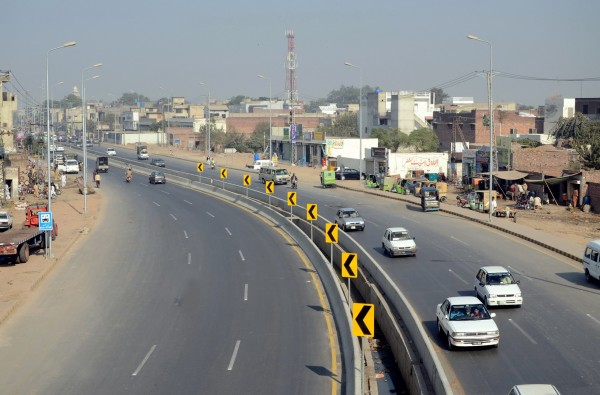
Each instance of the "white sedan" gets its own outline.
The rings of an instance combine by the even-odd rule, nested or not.
[[[0,212],[0,230],[8,230],[12,228],[13,224],[13,217],[7,212]]]
[[[449,351],[456,347],[470,347],[489,346],[498,347],[499,341],[499,330],[493,319],[495,313],[490,314],[486,308],[477,298],[470,296],[461,296],[457,297],[449,297],[442,303],[437,305],[436,312],[437,327],[439,334],[445,338]]]
[[[117,154],[116,150],[112,148],[107,148],[106,153],[107,155],[112,156],[116,156]]]
[[[522,294],[519,285],[519,281],[515,280],[509,270],[501,266],[485,266],[480,268],[476,276],[474,287],[475,295],[482,300],[486,307],[497,306],[506,306],[513,305],[518,307],[522,307],[523,301]]]
[[[404,255],[416,256],[417,248],[413,237],[411,237],[407,229],[400,227],[394,227],[386,229],[382,238],[382,246],[384,254],[393,257],[393,256]]]

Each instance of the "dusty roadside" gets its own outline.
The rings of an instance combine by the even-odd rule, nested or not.
[[[101,189],[87,197],[87,214],[83,214],[84,205],[83,198],[74,182],[75,176],[69,176],[67,185],[59,196],[52,202],[52,210],[53,216],[58,225],[58,236],[52,243],[52,258],[46,258],[44,250],[38,250],[32,253],[28,262],[21,264],[8,263],[4,262],[0,263],[0,325],[8,319],[12,313],[30,297],[36,290],[38,286],[66,256],[76,248],[78,242],[98,223],[103,205]],[[7,209],[14,216],[14,223],[13,228],[20,229],[25,217],[25,212],[13,205]],[[24,202],[30,203],[39,202],[45,203],[47,200],[36,198],[32,195],[26,195]]]

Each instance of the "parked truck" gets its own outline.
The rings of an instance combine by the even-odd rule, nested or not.
[[[148,146],[139,144],[137,145],[136,146],[137,158],[140,160],[145,160],[149,159],[149,154],[147,148],[147,147]]]
[[[28,261],[31,249],[45,248],[45,232],[36,227],[28,228],[26,227],[22,229],[12,229],[6,232],[0,233],[0,257],[9,261],[19,263],[25,263]]]

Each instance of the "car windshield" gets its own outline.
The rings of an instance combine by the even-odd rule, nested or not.
[[[0,213],[0,219],[7,219],[8,217],[9,216],[5,213]]]
[[[277,169],[275,173],[277,175],[287,175],[289,174],[287,170],[288,169]]]
[[[503,285],[514,284],[515,282],[511,274],[509,273],[495,273],[493,274],[488,274],[486,283],[489,285]]]
[[[408,232],[393,232],[391,237],[392,241],[395,241],[406,240],[410,239]]]
[[[472,320],[487,319],[491,319],[490,315],[486,308],[481,304],[473,304],[471,305],[453,305],[450,310],[449,320],[453,321]]]

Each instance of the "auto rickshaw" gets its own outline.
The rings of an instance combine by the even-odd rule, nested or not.
[[[395,177],[385,176],[382,181],[379,185],[379,189],[385,191],[392,191],[392,189],[395,185],[396,180],[397,178]]]
[[[479,190],[470,192],[468,196],[467,194],[468,205],[471,209],[476,211],[483,212],[487,213],[489,211],[490,203],[490,190]],[[492,191],[492,196],[495,196],[497,201],[498,195],[496,191]]]
[[[440,209],[440,204],[439,200],[438,191],[435,187],[425,186],[420,189],[421,203],[421,207],[424,212],[431,211],[436,211]]]
[[[378,188],[379,183],[378,185],[377,176],[374,174],[369,174],[365,179],[365,184],[367,187],[374,188]]]
[[[427,182],[422,185],[422,187],[430,187],[434,188],[438,190],[438,198],[440,202],[444,202],[447,198],[448,188],[448,186],[446,182],[436,181],[430,181],[432,182]]]
[[[336,186],[335,171],[327,170],[325,171],[321,171],[320,178],[321,184],[323,188],[332,187]]]
[[[391,189],[391,192],[402,194],[404,193],[403,191],[403,187],[402,183],[404,180],[404,179],[399,177],[394,180],[394,183]]]

